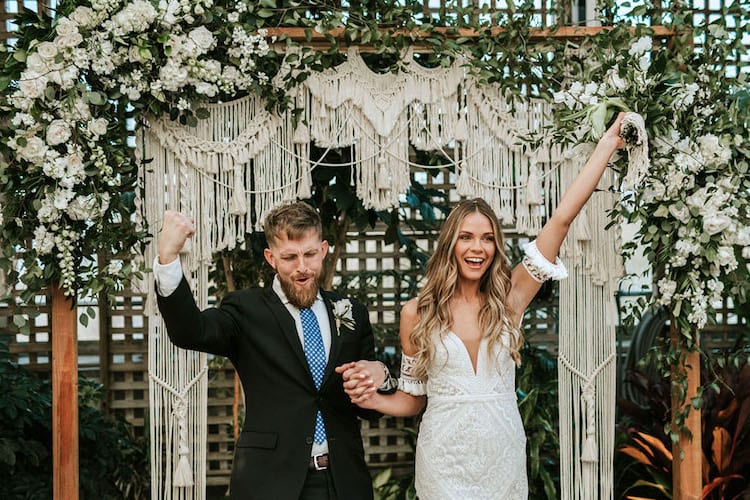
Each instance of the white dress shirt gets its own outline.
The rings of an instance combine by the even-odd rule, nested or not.
[[[154,258],[153,271],[158,294],[163,297],[169,296],[178,288],[183,276],[180,258],[179,257],[173,261],[163,265],[158,262],[158,257]],[[328,311],[319,291],[315,301],[311,308],[318,321],[325,349],[326,361],[330,355],[331,343],[331,328]],[[290,303],[281,286],[278,275],[275,275],[272,288],[285,306],[294,320],[300,342],[304,347],[304,341],[299,308]],[[328,444],[326,440],[322,443],[313,443],[311,454],[315,455],[328,453]]]

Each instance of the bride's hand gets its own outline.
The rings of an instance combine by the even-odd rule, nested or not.
[[[344,390],[352,402],[364,408],[363,404],[376,392],[378,387],[371,374],[369,363],[360,361],[354,362],[346,363],[335,368],[336,372],[342,375]]]
[[[625,142],[621,136],[621,125],[626,113],[622,112],[619,112],[617,117],[613,123],[604,134],[599,141],[599,144],[603,144],[617,149],[621,148],[625,146]]]

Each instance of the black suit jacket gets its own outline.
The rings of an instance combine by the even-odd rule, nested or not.
[[[248,289],[227,294],[219,307],[200,312],[184,277],[177,290],[167,297],[158,297],[158,304],[172,342],[182,348],[202,351],[229,357],[238,372],[245,390],[246,414],[242,432],[236,444],[230,489],[232,499],[298,500],[307,473],[317,410],[322,412],[327,434],[331,473],[338,497],[343,500],[371,499],[373,495],[371,479],[365,461],[358,417],[377,418],[379,414],[363,410],[352,404],[343,390],[342,379],[333,369],[340,364],[359,359],[374,359],[374,339],[366,308],[353,300],[354,330],[342,324],[338,328],[332,312],[332,303],[342,298],[335,293],[321,291],[329,313],[331,328],[331,349],[325,374],[319,392],[315,387],[292,316],[273,289]]]

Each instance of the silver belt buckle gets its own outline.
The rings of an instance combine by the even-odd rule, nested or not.
[[[327,468],[327,466],[322,466],[318,464],[318,459],[324,455],[325,454],[320,454],[318,455],[313,455],[313,464],[316,471],[320,471],[328,469]]]

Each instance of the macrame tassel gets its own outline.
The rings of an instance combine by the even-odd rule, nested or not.
[[[581,455],[581,463],[594,463],[598,462],[598,448],[595,437],[596,432],[595,403],[595,396],[594,381],[592,376],[592,380],[588,381],[583,390],[582,398],[585,409],[586,429],[586,436]]]
[[[456,192],[461,196],[467,196],[471,194],[471,189],[469,175],[463,162],[456,165],[457,174],[456,183]]]
[[[308,199],[312,197],[312,184],[310,162],[301,159],[299,169],[300,171],[298,188],[297,189],[297,199]],[[298,152],[300,158],[304,157]],[[295,147],[299,148],[299,145]]]
[[[294,132],[292,140],[293,144],[306,144],[310,142],[310,133],[308,127],[301,121],[297,126]]]
[[[177,467],[174,472],[174,478],[173,485],[177,487],[192,487],[194,484],[192,476],[192,472],[189,461],[186,455],[181,454]]]
[[[392,177],[389,171],[386,160],[383,156],[380,156],[377,161],[378,167],[377,173],[378,171],[377,185],[378,189],[383,190],[387,190],[392,188]]]
[[[598,449],[597,445],[596,440],[593,434],[587,434],[582,451],[581,462],[586,463],[598,463]]]
[[[184,400],[181,400],[176,403],[176,411],[178,422],[178,430],[179,436],[178,449],[179,459],[178,464],[174,472],[174,476],[173,485],[179,487],[189,487],[193,486],[192,470],[188,458],[190,450],[186,443],[188,442],[187,421],[185,414],[185,408],[186,404]]]
[[[529,174],[526,189],[526,203],[530,206],[543,205],[541,177],[536,161],[532,160],[529,169]]]
[[[462,142],[468,140],[468,125],[463,113],[462,112],[461,116],[456,124],[455,128],[454,137],[456,141]]]
[[[234,186],[229,205],[230,214],[236,216],[244,216],[247,212],[247,206],[242,172],[239,166],[233,173],[234,179]]]

